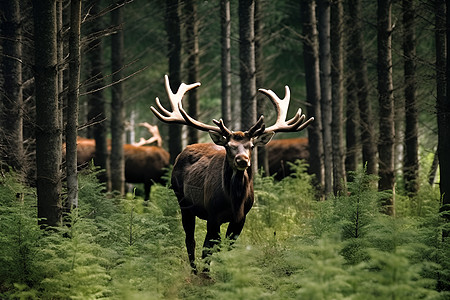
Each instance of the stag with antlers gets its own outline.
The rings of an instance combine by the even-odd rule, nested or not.
[[[284,87],[286,95],[283,100],[279,99],[272,90],[259,89],[272,101],[277,112],[277,118],[275,124],[266,128],[263,116],[247,131],[232,131],[226,127],[222,119],[213,121],[214,125],[205,124],[189,116],[181,105],[184,93],[201,85],[200,83],[188,84],[181,84],[176,94],[172,92],[167,75],[165,75],[165,85],[172,111],[167,111],[156,97],[156,103],[159,110],[152,106],[150,110],[162,121],[168,123],[175,123],[188,125],[202,131],[208,131],[214,144],[195,144],[187,146],[177,157],[172,172],[171,183],[181,209],[182,222],[186,237],[186,246],[190,263],[194,271],[197,272],[195,262],[195,243],[194,234],[196,217],[207,220],[207,232],[204,243],[202,257],[206,258],[210,255],[213,248],[220,240],[220,226],[225,223],[229,223],[226,233],[226,237],[232,240],[236,240],[243,229],[246,217],[254,202],[253,177],[251,165],[251,158],[254,147],[267,144],[276,132],[290,132],[302,130],[312,122],[313,118],[306,120],[300,108],[293,118],[286,121],[287,112],[290,100],[290,92],[288,86]]]

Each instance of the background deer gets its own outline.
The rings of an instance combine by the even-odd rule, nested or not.
[[[303,160],[308,161],[309,157],[309,151],[308,138],[292,138],[286,139],[272,140],[266,147],[268,155],[269,165],[269,171],[270,175],[274,175],[274,179],[280,180],[292,173],[289,163],[293,163],[297,160]]]
[[[207,232],[204,243],[202,257],[205,258],[210,254],[212,249],[220,240],[220,225],[229,222],[225,237],[236,241],[243,228],[246,217],[254,202],[253,178],[251,164],[251,159],[253,147],[267,144],[276,132],[300,131],[313,122],[313,117],[304,122],[305,118],[300,108],[292,119],[286,121],[286,117],[290,99],[289,87],[285,87],[286,95],[283,100],[279,99],[273,91],[261,89],[259,91],[267,95],[274,105],[277,112],[277,119],[275,124],[266,129],[263,116],[247,131],[231,131],[224,124],[222,120],[213,120],[215,126],[202,123],[188,115],[182,107],[182,100],[185,93],[194,88],[198,87],[201,83],[196,83],[188,85],[182,83],[175,95],[172,91],[166,74],[165,79],[165,85],[172,111],[167,111],[156,97],[156,103],[159,110],[152,106],[152,111],[162,122],[184,124],[209,133],[211,138],[215,144],[195,144],[187,146],[177,157],[172,172],[171,183],[181,209],[182,222],[186,237],[186,246],[190,263],[194,271],[197,272],[195,262],[195,243],[194,234],[196,216],[207,221]]]
[[[149,201],[152,186],[154,182],[164,184],[162,177],[166,171],[166,169],[169,165],[170,156],[168,152],[161,147],[162,141],[157,125],[153,126],[146,122],[138,124],[147,128],[152,135],[148,140],[141,137],[139,142],[131,144],[124,144],[125,176],[126,183],[144,183],[144,199]],[[94,159],[95,165],[95,140],[77,137],[77,163],[80,169],[87,167],[90,161]],[[65,143],[63,146],[63,156],[65,156]],[[158,146],[147,146],[152,143],[156,143]],[[108,145],[108,152],[110,149],[110,145]]]

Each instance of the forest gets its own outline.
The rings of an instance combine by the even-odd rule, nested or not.
[[[450,154],[450,117],[449,76],[450,2],[442,0],[300,0],[143,1],[139,0],[8,0],[0,2],[0,299],[450,299]]]

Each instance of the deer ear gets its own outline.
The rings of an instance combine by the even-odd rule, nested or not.
[[[210,129],[209,134],[214,143],[221,146],[225,146],[227,143],[227,139],[221,134],[211,130]]]
[[[255,146],[262,146],[266,144],[271,140],[275,133],[276,132],[268,132],[254,138],[253,142]]]

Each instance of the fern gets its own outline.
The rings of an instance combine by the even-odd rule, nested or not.
[[[40,277],[39,270],[36,265],[36,256],[42,234],[36,220],[37,211],[33,200],[34,193],[26,190],[17,180],[14,173],[10,172],[1,178],[0,187],[0,283],[0,290],[11,288],[14,283],[18,286],[31,285],[38,281]]]
[[[41,231],[36,222],[35,196],[33,190],[23,187],[14,177],[4,176],[0,185],[0,298],[53,298],[94,299],[98,298],[131,299],[359,299],[443,299],[448,298],[450,249],[447,239],[442,240],[442,230],[448,226],[438,214],[439,198],[433,189],[419,194],[410,204],[405,197],[397,202],[397,218],[389,217],[379,212],[379,202],[383,195],[372,186],[373,178],[358,170],[348,187],[349,194],[325,201],[316,201],[310,175],[306,174],[303,163],[298,163],[293,176],[277,181],[270,177],[256,177],[255,182],[256,204],[248,215],[246,225],[239,239],[231,246],[224,237],[219,251],[212,256],[210,277],[193,275],[188,263],[177,200],[172,190],[165,186],[153,185],[151,201],[146,202],[130,197],[126,199],[105,195],[93,172],[80,174],[80,208],[68,216],[69,225],[50,232]],[[198,256],[205,234],[205,221],[198,220],[196,234]]]
[[[105,296],[109,294],[109,290],[106,283],[111,279],[107,272],[110,262],[107,251],[95,242],[95,236],[90,232],[95,232],[95,225],[90,220],[77,217],[78,211],[74,210],[71,215],[71,223],[69,228],[63,228],[58,232],[49,234],[44,240],[40,255],[40,265],[46,276],[41,283],[42,297],[47,298],[55,297],[60,298],[84,299],[89,298],[97,298]]]

